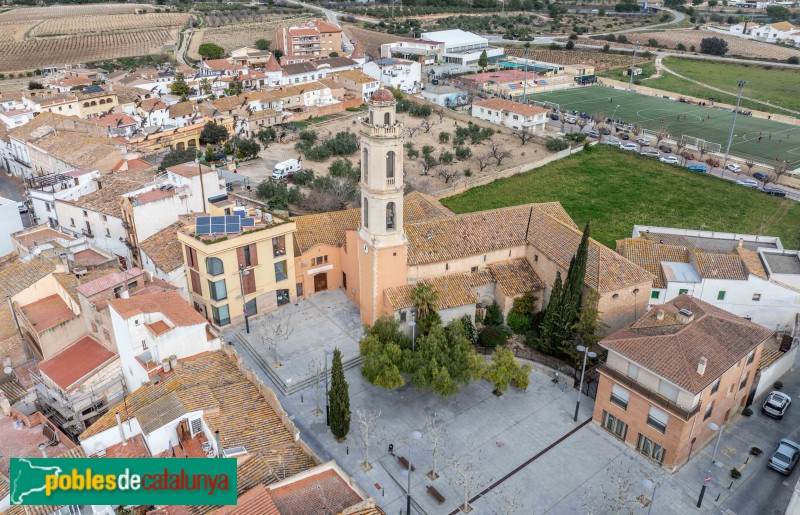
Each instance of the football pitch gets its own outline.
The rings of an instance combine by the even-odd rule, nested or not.
[[[679,139],[683,136],[693,137],[720,145],[721,153],[725,151],[734,113],[729,111],[680,102],[653,96],[647,96],[632,92],[597,86],[590,86],[548,93],[537,94],[533,98],[537,103],[546,102],[547,108],[556,104],[560,110],[585,112],[591,115],[597,113],[632,124],[636,124],[650,131],[666,130],[672,139]],[[800,162],[800,127],[740,114],[737,119],[730,153],[735,156],[751,157],[764,163],[789,160],[791,164],[790,168],[796,168]]]

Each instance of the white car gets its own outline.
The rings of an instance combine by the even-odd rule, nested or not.
[[[758,182],[754,180],[750,179],[742,179],[736,181],[736,184],[742,186],[749,188],[758,188]]]
[[[668,156],[661,157],[659,160],[660,162],[668,164],[679,164],[679,159],[677,156],[671,155],[666,155]]]
[[[623,150],[632,151],[637,151],[638,149],[637,145],[636,145],[632,143],[622,143],[619,148]]]
[[[648,146],[650,145],[650,141],[646,138],[640,138],[635,141],[638,143],[642,146]]]
[[[620,145],[620,141],[616,138],[611,136],[605,136],[601,142],[601,143],[609,145],[619,146]]]
[[[651,157],[658,158],[660,154],[657,150],[653,149],[646,149],[640,152],[641,155],[647,157]]]
[[[739,173],[742,171],[742,167],[740,165],[733,163],[728,163],[725,167],[726,169],[731,171],[735,173]]]
[[[567,116],[564,118],[564,122],[568,124],[575,124],[577,120],[574,116]]]

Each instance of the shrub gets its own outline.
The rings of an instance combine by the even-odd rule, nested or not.
[[[574,41],[570,40],[566,43],[565,47],[567,50],[571,50],[574,49],[575,45]]]
[[[498,303],[495,300],[487,309],[486,314],[484,318],[484,325],[498,326],[502,326],[504,322],[504,318],[501,310]]]
[[[471,177],[473,174],[472,170],[468,168],[464,171],[464,176],[467,177]]]
[[[752,409],[749,407],[747,407],[742,410],[742,415],[745,416],[751,416],[753,413]]]
[[[523,334],[530,330],[531,322],[530,317],[522,313],[511,310],[509,313],[507,319],[507,324],[515,334]]]
[[[679,43],[676,48],[677,50],[682,51],[686,51],[686,47],[683,43]]]
[[[478,336],[478,345],[485,347],[493,348],[504,345],[507,341],[507,336],[502,327],[494,325],[488,325],[482,328]]]
[[[653,47],[658,47],[659,45],[659,44],[658,40],[654,38],[650,38],[648,41],[648,46]]]
[[[439,161],[443,164],[447,165],[452,164],[454,160],[454,154],[448,151],[446,151],[441,153],[439,157]]]
[[[610,46],[608,43],[603,46],[603,51],[605,52],[609,52],[610,48]]]
[[[758,456],[762,454],[763,452],[764,451],[760,448],[756,446],[752,446],[750,450],[750,454],[754,456]]]
[[[587,138],[587,134],[583,133],[574,132],[567,135],[566,138],[571,141],[578,143],[583,143]]]
[[[787,59],[787,63],[790,64],[796,65],[800,64],[800,58],[797,56],[792,56]]]
[[[313,180],[315,175],[313,169],[302,169],[294,174],[292,177],[294,183],[298,185],[306,185],[310,184]]]
[[[561,151],[569,147],[568,143],[562,139],[552,138],[548,138],[548,139],[545,145],[547,150],[554,152]]]
[[[728,52],[728,44],[726,40],[718,37],[712,37],[710,38],[703,38],[701,41],[700,52],[704,54],[721,56]]]
[[[696,52],[696,48],[695,45],[691,45],[690,47],[690,51],[692,52]]]
[[[353,164],[348,158],[340,158],[335,160],[330,164],[328,169],[331,176],[336,177],[341,177],[346,178],[353,182],[358,182],[360,179],[360,170],[356,167]]]
[[[784,385],[782,381],[776,381],[773,385],[773,386],[776,390],[780,390],[782,389]]]
[[[450,140],[451,136],[449,132],[443,131],[439,133],[438,138],[439,142],[442,143],[446,143]]]
[[[733,467],[730,471],[730,476],[735,479],[738,479],[742,475],[740,471],[738,469],[734,468]]]
[[[469,315],[465,315],[460,318],[460,320],[464,328],[465,335],[470,341],[473,345],[477,343],[478,337],[477,330],[474,323],[472,319]]]
[[[470,148],[461,146],[455,147],[455,155],[458,160],[463,160],[468,159],[472,156],[472,152]]]

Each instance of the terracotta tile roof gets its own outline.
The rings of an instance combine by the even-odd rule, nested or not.
[[[790,23],[786,21],[782,21],[775,23],[771,24],[771,27],[779,31],[786,32],[793,30],[795,27]]]
[[[181,229],[185,224],[181,222],[177,222],[168,226],[140,243],[139,247],[153,262],[158,268],[165,272],[171,272],[176,269],[183,266],[183,252],[182,245],[177,238],[177,231]]]
[[[49,135],[35,142],[37,147],[76,169],[85,170],[96,169],[97,162],[114,155],[122,156],[121,150],[111,143],[111,140],[80,132],[73,132],[63,131],[56,134]]]
[[[64,391],[68,391],[78,387],[90,374],[117,359],[117,355],[108,349],[90,335],[85,335],[54,356],[38,364],[39,370],[46,375]]]
[[[548,113],[549,110],[541,107],[533,106],[519,103],[498,98],[493,98],[472,103],[474,106],[483,107],[490,109],[509,112],[526,116],[534,116],[538,114]]]
[[[218,515],[281,515],[271,498],[270,493],[263,484],[258,484],[243,495],[239,496],[237,500],[237,504],[232,506],[224,506],[215,512]]]
[[[338,76],[346,79],[351,82],[358,84],[368,84],[372,83],[379,82],[378,80],[371,77],[359,70],[345,70],[337,72],[332,76]]]
[[[26,319],[34,326],[34,330],[38,333],[45,331],[74,318],[76,315],[58,294],[54,294],[41,298],[38,300],[20,307],[20,310]]]
[[[113,168],[112,171],[115,172],[121,171],[122,173],[135,172],[146,170],[154,170],[156,166],[140,158],[135,158],[127,160],[125,159],[119,161]]]
[[[77,292],[87,298],[114,287],[120,284],[124,284],[144,274],[144,271],[136,267],[123,271],[115,271],[114,273],[104,275],[96,279],[89,281],[83,283],[76,288]]]
[[[704,302],[684,294],[650,311],[631,325],[615,332],[600,342],[601,346],[619,354],[693,394],[699,393],[748,354],[771,335],[772,331]],[[676,318],[676,313],[682,309],[687,309],[694,313],[694,320],[682,325]],[[702,356],[708,359],[705,372],[702,376],[697,373],[697,366]],[[658,321],[658,313],[661,309],[665,314],[664,320]]]
[[[115,273],[115,270],[109,269],[101,269],[99,270],[90,270],[78,279],[75,274],[65,273],[54,273],[53,276],[56,280],[67,292],[76,303],[80,301],[77,292],[78,287],[83,283],[90,282],[103,277],[107,275]]]
[[[362,498],[333,470],[328,470],[296,481],[290,482],[284,486],[277,486],[270,489],[270,496],[281,515],[335,514],[339,513],[343,510],[361,502]]]
[[[56,201],[69,203],[82,208],[122,219],[121,201],[120,197],[134,190],[142,188],[146,183],[153,180],[154,174],[152,170],[147,169],[114,174],[102,179],[102,188],[72,201],[62,200]]]
[[[124,113],[109,113],[99,118],[91,120],[94,123],[103,127],[112,128],[123,127],[137,124],[136,120]]]
[[[528,261],[523,258],[489,265],[489,268],[495,280],[506,296],[512,296],[544,289],[546,286],[544,282],[536,273]]]
[[[264,70],[271,72],[277,72],[282,71],[282,67],[276,58],[271,54],[269,59],[264,66]]]
[[[201,172],[204,174],[216,174],[216,172],[206,165],[195,163],[197,162],[190,162],[176,165],[166,168],[166,170],[186,178],[191,178],[199,176]]]
[[[355,43],[353,51],[350,56],[351,59],[361,59],[365,58],[365,53],[364,55],[363,47],[359,39]]]
[[[766,280],[768,279],[768,275],[763,263],[762,262],[759,254],[752,250],[742,247],[737,247],[736,251],[741,260],[746,272]]]
[[[7,296],[13,296],[49,274],[55,270],[55,265],[49,261],[40,257],[36,257],[27,262],[19,260],[17,254],[10,254],[0,258],[0,298],[4,299]]]
[[[333,24],[323,20],[316,20],[313,24],[320,32],[329,33],[333,33],[342,32],[341,28]]]
[[[120,298],[109,301],[109,306],[115,310],[124,320],[147,313],[161,313],[175,326],[185,326],[204,325],[208,322],[194,308],[181,298],[179,294],[174,291],[168,291],[150,294],[138,294],[126,299]]]
[[[149,434],[166,424],[185,415],[188,412],[176,394],[172,392],[137,410],[133,414],[145,434]]]
[[[358,64],[348,57],[339,56],[341,57],[333,57],[319,58],[314,60],[314,62],[317,66],[317,70],[318,69],[323,66],[328,66],[332,68],[354,67]]]
[[[150,98],[142,100],[142,101],[139,107],[144,111],[149,112],[147,111],[163,110],[168,108],[167,104],[163,102],[160,98]]]
[[[437,310],[447,309],[477,303],[479,299],[476,293],[471,290],[465,276],[469,274],[455,274],[422,280],[418,282],[433,286],[438,295],[437,302]],[[414,305],[413,294],[416,284],[409,284],[384,290],[388,303],[396,310],[410,307]],[[486,284],[493,282],[490,274],[483,274]]]
[[[9,481],[6,475],[0,473],[0,499],[2,499],[9,495],[10,491],[10,486]],[[280,514],[275,514],[278,515]]]
[[[47,112],[42,112],[27,123],[10,131],[9,136],[20,141],[29,142],[40,138],[55,131],[55,128],[60,126],[64,120],[68,118],[72,120],[80,120],[76,117],[67,117],[53,113]]]
[[[167,332],[172,328],[163,321],[160,320],[150,324],[145,324],[148,329],[155,335],[158,336]]]
[[[45,226],[44,228],[31,230],[14,235],[15,240],[27,249],[30,250],[41,244],[50,242],[57,239],[62,239],[68,242],[70,241],[74,241],[75,238],[69,235]]]
[[[707,253],[705,252],[693,252],[689,258],[703,278],[718,279],[741,280],[747,280],[747,275],[741,259],[738,255]]]
[[[655,277],[653,284],[653,288],[666,288],[666,281],[661,262],[674,262],[689,263],[689,253],[685,247],[672,245],[663,245],[653,241],[642,238],[627,238],[617,241],[617,252],[622,256],[648,271]]]
[[[760,370],[770,366],[774,363],[784,355],[784,353],[776,349],[765,347],[762,351],[759,361],[758,367]]]
[[[231,63],[225,59],[212,59],[203,61],[202,65],[207,68],[211,70],[216,70],[220,71],[229,70],[242,70],[247,68],[242,65],[235,63]]]
[[[191,115],[194,111],[194,108],[197,104],[193,102],[189,101],[181,102],[169,106],[168,111],[171,118],[183,117]]]

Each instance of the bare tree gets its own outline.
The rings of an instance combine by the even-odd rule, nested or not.
[[[781,178],[789,171],[788,161],[780,161],[782,162],[777,162],[773,165],[773,169],[774,181],[776,184],[780,183]]]
[[[686,163],[686,159],[684,150],[686,146],[686,142],[683,140],[677,140],[676,143],[676,153],[681,159],[681,163],[682,165]]]
[[[745,166],[747,167],[748,175],[752,175],[752,170],[756,163],[751,159],[747,159],[745,162]]]
[[[443,122],[443,118],[445,117],[445,113],[443,109],[439,108],[434,111],[438,118],[439,124],[442,124]]]
[[[433,481],[439,477],[437,470],[437,459],[441,450],[440,448],[447,437],[446,427],[441,419],[437,419],[436,413],[426,415],[425,438],[433,447],[432,451],[433,455],[432,468],[426,475]]]
[[[603,112],[598,112],[593,115],[592,114],[592,119],[595,124],[595,128],[599,130],[603,128],[605,126],[606,116]]]
[[[358,198],[358,186],[351,181],[342,177],[329,177],[323,180],[315,181],[307,194],[303,203],[304,207],[310,211],[315,213],[341,210],[347,208],[352,202]]]
[[[637,136],[641,135],[643,130],[641,126],[637,124],[632,126],[631,131],[635,136]]]
[[[770,183],[772,183],[776,182],[776,179],[772,173],[768,171],[765,171],[763,175],[765,176],[762,180],[763,184],[762,189],[767,187]]]
[[[322,388],[322,376],[324,372],[322,365],[319,360],[314,359],[308,365],[308,370],[310,375],[314,380],[313,387],[314,391],[315,405],[314,415],[317,416],[322,413],[320,406],[320,392]]]
[[[285,315],[281,312],[272,312],[264,315],[259,321],[259,336],[263,344],[273,350],[274,358],[274,366],[278,367],[282,366],[279,357],[279,345],[284,341],[288,339],[293,332],[294,328],[291,322],[292,315]]]
[[[513,133],[520,141],[523,146],[529,141],[533,140],[534,136],[533,132],[523,129],[520,130],[514,130]]]
[[[492,141],[489,146],[490,150],[490,154],[496,161],[498,166],[500,166],[503,160],[512,156],[511,152],[505,150],[499,143]]]
[[[709,152],[709,150],[706,144],[704,143],[703,143],[699,145],[698,150],[700,156],[700,160],[702,163],[704,155]]]
[[[669,133],[662,127],[658,129],[657,129],[655,133],[656,139],[656,147],[660,146],[660,143],[669,136]]]
[[[582,117],[578,117],[576,120],[576,124],[579,128],[580,132],[582,132],[584,128],[587,124],[588,120]]]
[[[417,126],[417,127],[406,126],[408,127],[405,128],[409,136],[409,139],[413,139],[414,135],[418,132],[420,131],[421,127]]]
[[[492,160],[492,156],[491,155],[488,155],[484,156],[480,156],[476,158],[479,168],[481,172],[490,165]]]
[[[450,168],[444,168],[438,170],[436,176],[441,179],[444,180],[445,184],[448,184],[450,180],[457,178],[461,175],[460,171]]]
[[[381,410],[369,411],[359,408],[355,412],[358,431],[362,444],[364,453],[364,461],[361,465],[362,469],[366,471],[372,468],[369,458],[369,450],[371,445],[376,438],[376,424],[381,415]]]
[[[431,122],[430,120],[426,119],[421,122],[419,127],[425,134],[429,133],[431,129],[435,126],[435,122]]]
[[[476,450],[474,446],[469,444],[465,447],[470,450],[464,455],[459,455],[454,452],[449,452],[450,457],[448,460],[450,468],[453,473],[452,482],[463,489],[464,497],[463,505],[459,505],[459,509],[465,513],[472,511],[472,507],[469,504],[469,499],[472,493],[479,487],[481,480],[486,481],[491,481],[484,475],[485,471],[480,470],[481,455],[479,450]]]

